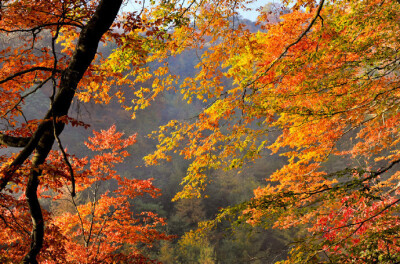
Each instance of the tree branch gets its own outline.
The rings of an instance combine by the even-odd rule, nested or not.
[[[56,26],[72,26],[80,28],[83,28],[83,25],[79,24],[76,22],[58,22],[54,23],[49,23],[40,25],[35,27],[23,29],[8,30],[3,28],[0,28],[0,32],[10,33],[27,32],[37,32],[47,27]]]
[[[0,133],[0,143],[1,145],[5,145],[9,147],[23,148],[24,147],[27,145],[31,138],[29,137],[16,137],[7,135]]]
[[[12,80],[17,77],[24,75],[24,74],[36,71],[42,71],[55,72],[62,73],[62,70],[54,69],[55,68],[43,67],[32,67],[32,68],[18,72],[2,80],[0,80],[0,84],[2,84],[11,80]]]

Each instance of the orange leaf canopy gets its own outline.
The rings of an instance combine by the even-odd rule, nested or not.
[[[280,228],[301,227],[307,231],[298,246],[294,247],[288,263],[307,263],[322,261],[345,263],[398,260],[400,242],[397,237],[399,229],[398,206],[400,199],[397,165],[400,161],[399,142],[400,115],[398,110],[400,101],[399,84],[399,3],[395,1],[374,1],[320,1],[319,5],[300,1],[275,24],[268,23],[268,12],[259,17],[261,30],[254,34],[240,25],[235,28],[231,22],[214,19],[215,23],[204,29],[199,24],[199,30],[208,36],[209,48],[203,53],[196,76],[186,78],[181,84],[182,93],[190,102],[194,97],[207,103],[195,121],[172,121],[153,134],[159,141],[158,149],[146,158],[149,165],[168,158],[167,152],[179,149],[183,157],[193,160],[183,181],[184,188],[175,198],[200,196],[210,179],[206,176],[210,170],[223,168],[236,169],[257,158],[267,150],[287,157],[287,164],[267,177],[268,184],[255,190],[253,199],[239,208],[244,208],[241,215],[249,224],[265,224]],[[227,85],[223,78],[230,78],[233,82]]]

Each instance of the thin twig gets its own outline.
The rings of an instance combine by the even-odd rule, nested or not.
[[[89,228],[87,241],[85,241],[85,246],[87,247],[89,246],[92,233],[94,221],[95,215],[96,206],[97,202],[97,197],[98,187],[99,185],[97,181],[95,184],[95,189],[93,195],[94,195],[92,207],[91,212],[91,219],[90,228]]]
[[[51,97],[51,104],[53,127],[54,136],[58,144],[60,151],[62,152],[63,158],[69,170],[70,174],[72,187],[71,196],[75,197],[76,193],[75,180],[73,169],[71,164],[68,159],[67,155],[63,147],[60,139],[57,132],[55,116],[53,110],[53,106],[55,90],[56,86],[57,86],[56,81],[54,77],[57,69],[58,60],[57,59],[56,52],[55,43],[59,35],[59,30],[60,32],[61,26],[57,24],[57,29],[55,34],[52,38],[52,49],[54,61],[53,68],[54,70],[51,77],[53,82],[53,94]],[[65,10],[64,10],[63,14],[60,18],[59,23],[64,19],[65,14]]]
[[[27,234],[29,235],[27,236],[30,236],[30,232],[27,230],[21,225],[19,223],[16,216],[14,214],[11,210],[11,209],[6,206],[2,205],[0,205],[2,207],[6,209],[10,212],[11,216],[14,220],[14,221],[21,229],[22,230]]]
[[[43,81],[36,87],[31,91],[22,96],[21,97],[17,103],[5,113],[1,116],[4,117],[8,114],[13,110],[17,108],[23,100],[32,94],[36,92],[45,85],[48,81],[52,79],[52,75],[45,80]]]

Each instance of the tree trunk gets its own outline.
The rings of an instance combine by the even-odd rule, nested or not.
[[[30,175],[27,186],[26,193],[29,209],[32,219],[31,243],[29,252],[26,255],[22,263],[30,263],[34,264],[38,263],[36,257],[39,253],[41,249],[43,244],[44,230],[44,226],[43,217],[39,201],[37,195],[37,190],[39,183],[39,178],[41,171],[33,168]]]

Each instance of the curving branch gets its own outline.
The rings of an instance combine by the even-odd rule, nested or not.
[[[0,32],[10,33],[27,32],[38,32],[44,29],[45,28],[55,26],[71,26],[81,28],[83,28],[83,25],[79,23],[75,22],[54,22],[56,23],[52,23],[42,24],[35,27],[23,29],[8,30],[3,28],[0,28]]]
[[[24,75],[24,74],[36,71],[44,71],[61,73],[63,72],[62,70],[46,67],[34,67],[21,71],[9,76],[6,78],[2,80],[0,80],[0,84],[2,84],[14,79],[15,78]]]
[[[19,137],[11,136],[0,133],[0,145],[5,145],[9,147],[23,148],[24,147],[28,144],[31,138],[29,137]]]

